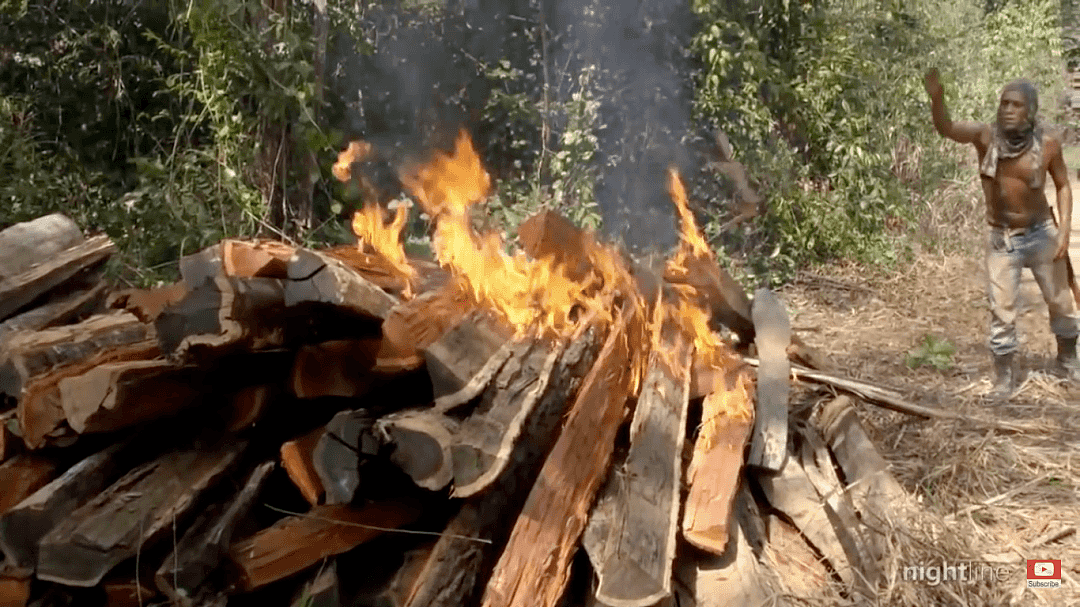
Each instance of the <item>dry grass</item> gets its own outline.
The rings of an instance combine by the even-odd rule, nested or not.
[[[877,603],[882,605],[1080,605],[1080,538],[1076,532],[1048,544],[1032,545],[1044,535],[1080,523],[1080,390],[1043,371],[1053,358],[1053,338],[1037,287],[1027,279],[1018,327],[1026,377],[1017,395],[1008,403],[992,404],[986,400],[991,366],[987,343],[988,315],[979,246],[955,247],[948,253],[917,252],[915,263],[891,273],[847,265],[833,265],[808,272],[781,293],[797,332],[849,375],[898,389],[919,404],[936,406],[968,415],[1020,421],[1036,430],[1021,434],[1003,434],[960,422],[924,421],[864,405],[859,415],[900,482],[920,505],[915,516],[889,528],[890,553],[886,561],[887,582]],[[903,579],[903,567],[963,562],[989,563],[1009,573],[1009,580],[977,583],[950,581],[937,584]],[[908,368],[905,357],[927,334],[950,341],[956,349],[951,369]],[[1062,559],[1065,576],[1062,589],[1026,590],[1026,558]],[[977,244],[981,236],[969,226],[962,235]]]

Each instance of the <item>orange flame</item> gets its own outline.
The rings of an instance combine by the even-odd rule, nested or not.
[[[594,271],[581,282],[573,280],[563,268],[547,259],[531,260],[522,251],[512,255],[506,253],[503,241],[497,233],[475,234],[469,220],[469,210],[491,192],[491,180],[465,131],[460,131],[452,153],[436,151],[431,161],[403,172],[401,181],[436,223],[434,249],[440,264],[450,269],[476,303],[494,310],[504,317],[520,336],[529,333],[550,336],[567,336],[573,333],[578,319],[588,316],[601,323],[613,321],[612,304],[619,287],[631,284],[630,275],[614,251],[600,247],[588,253]]]
[[[403,296],[407,299],[412,297],[412,284],[417,275],[416,269],[409,263],[403,248],[402,234],[407,218],[408,209],[402,205],[397,208],[393,220],[387,225],[385,212],[382,206],[376,204],[366,206],[353,214],[352,229],[359,239],[358,248],[363,251],[365,244],[390,263],[393,269],[406,279],[406,288]]]
[[[738,365],[737,357],[730,347],[709,327],[709,314],[698,305],[699,295],[696,288],[688,284],[675,284],[678,301],[669,308],[669,314],[685,335],[693,341],[698,364],[723,372],[731,369]],[[676,169],[672,168],[669,172],[669,191],[681,221],[680,246],[674,257],[668,262],[667,273],[682,278],[688,274],[687,263],[690,259],[706,260],[712,264],[716,263],[715,257],[697,226],[689,206],[685,188]],[[713,411],[714,415],[724,414],[734,417],[748,418],[753,414],[748,399],[714,399],[710,402],[713,408],[730,406],[729,410]]]
[[[337,162],[333,165],[332,172],[335,177],[340,181],[345,182],[351,178],[351,164],[362,161],[369,157],[373,151],[373,147],[368,143],[364,141],[351,141],[346,149],[339,153]]]

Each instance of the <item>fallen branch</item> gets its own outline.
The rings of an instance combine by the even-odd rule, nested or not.
[[[958,413],[920,405],[905,399],[900,392],[860,380],[856,380],[806,368],[800,365],[793,364],[791,370],[793,380],[805,380],[829,386],[854,395],[871,404],[894,411],[926,419],[936,419],[961,421],[977,426],[1010,432],[1035,432],[1035,427],[1011,422],[980,419]],[[759,363],[757,359],[747,357],[743,360],[751,366],[758,367]]]

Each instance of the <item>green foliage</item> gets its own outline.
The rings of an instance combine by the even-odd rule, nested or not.
[[[947,6],[928,0],[830,0],[816,4],[762,0],[752,3],[768,28],[746,22],[746,7],[716,0],[698,0],[694,6],[704,23],[691,46],[701,64],[694,106],[700,120],[725,130],[768,200],[766,215],[738,234],[711,234],[714,244],[745,260],[751,282],[781,282],[802,266],[839,257],[874,263],[893,263],[905,255],[903,236],[944,179],[960,176],[956,146],[944,146],[932,128],[921,75],[929,65],[938,65],[947,76],[948,103],[955,119],[991,119],[1000,86],[1009,79],[1025,75],[1041,86],[1044,114],[1052,114],[1060,85],[1060,39],[1055,18],[1056,3],[1049,0],[1012,1],[988,13],[971,0]],[[730,210],[712,212],[713,223],[730,218]]]
[[[906,363],[909,368],[916,368],[924,366],[930,366],[940,371],[948,370],[953,364],[953,357],[956,351],[955,346],[946,339],[926,334],[918,346],[907,354]]]

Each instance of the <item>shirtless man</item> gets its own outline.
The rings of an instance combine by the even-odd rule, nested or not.
[[[1057,342],[1056,371],[1075,381],[1080,381],[1080,365],[1076,352],[1079,315],[1068,282],[1066,260],[1068,254],[1072,207],[1071,190],[1063,157],[1061,139],[1043,129],[1036,117],[1038,106],[1036,89],[1029,81],[1017,80],[1005,86],[1001,95],[995,123],[955,122],[950,119],[944,103],[938,70],[934,67],[925,74],[925,88],[931,99],[934,126],[941,135],[958,142],[974,144],[977,151],[989,225],[986,259],[991,320],[989,345],[994,358],[995,380],[991,395],[997,398],[1009,397],[1015,390],[1013,359],[1017,345],[1015,325],[1021,271],[1025,266],[1031,270],[1049,308],[1050,325]],[[1044,190],[1045,178],[1048,171],[1055,186],[1061,228],[1056,227]]]

